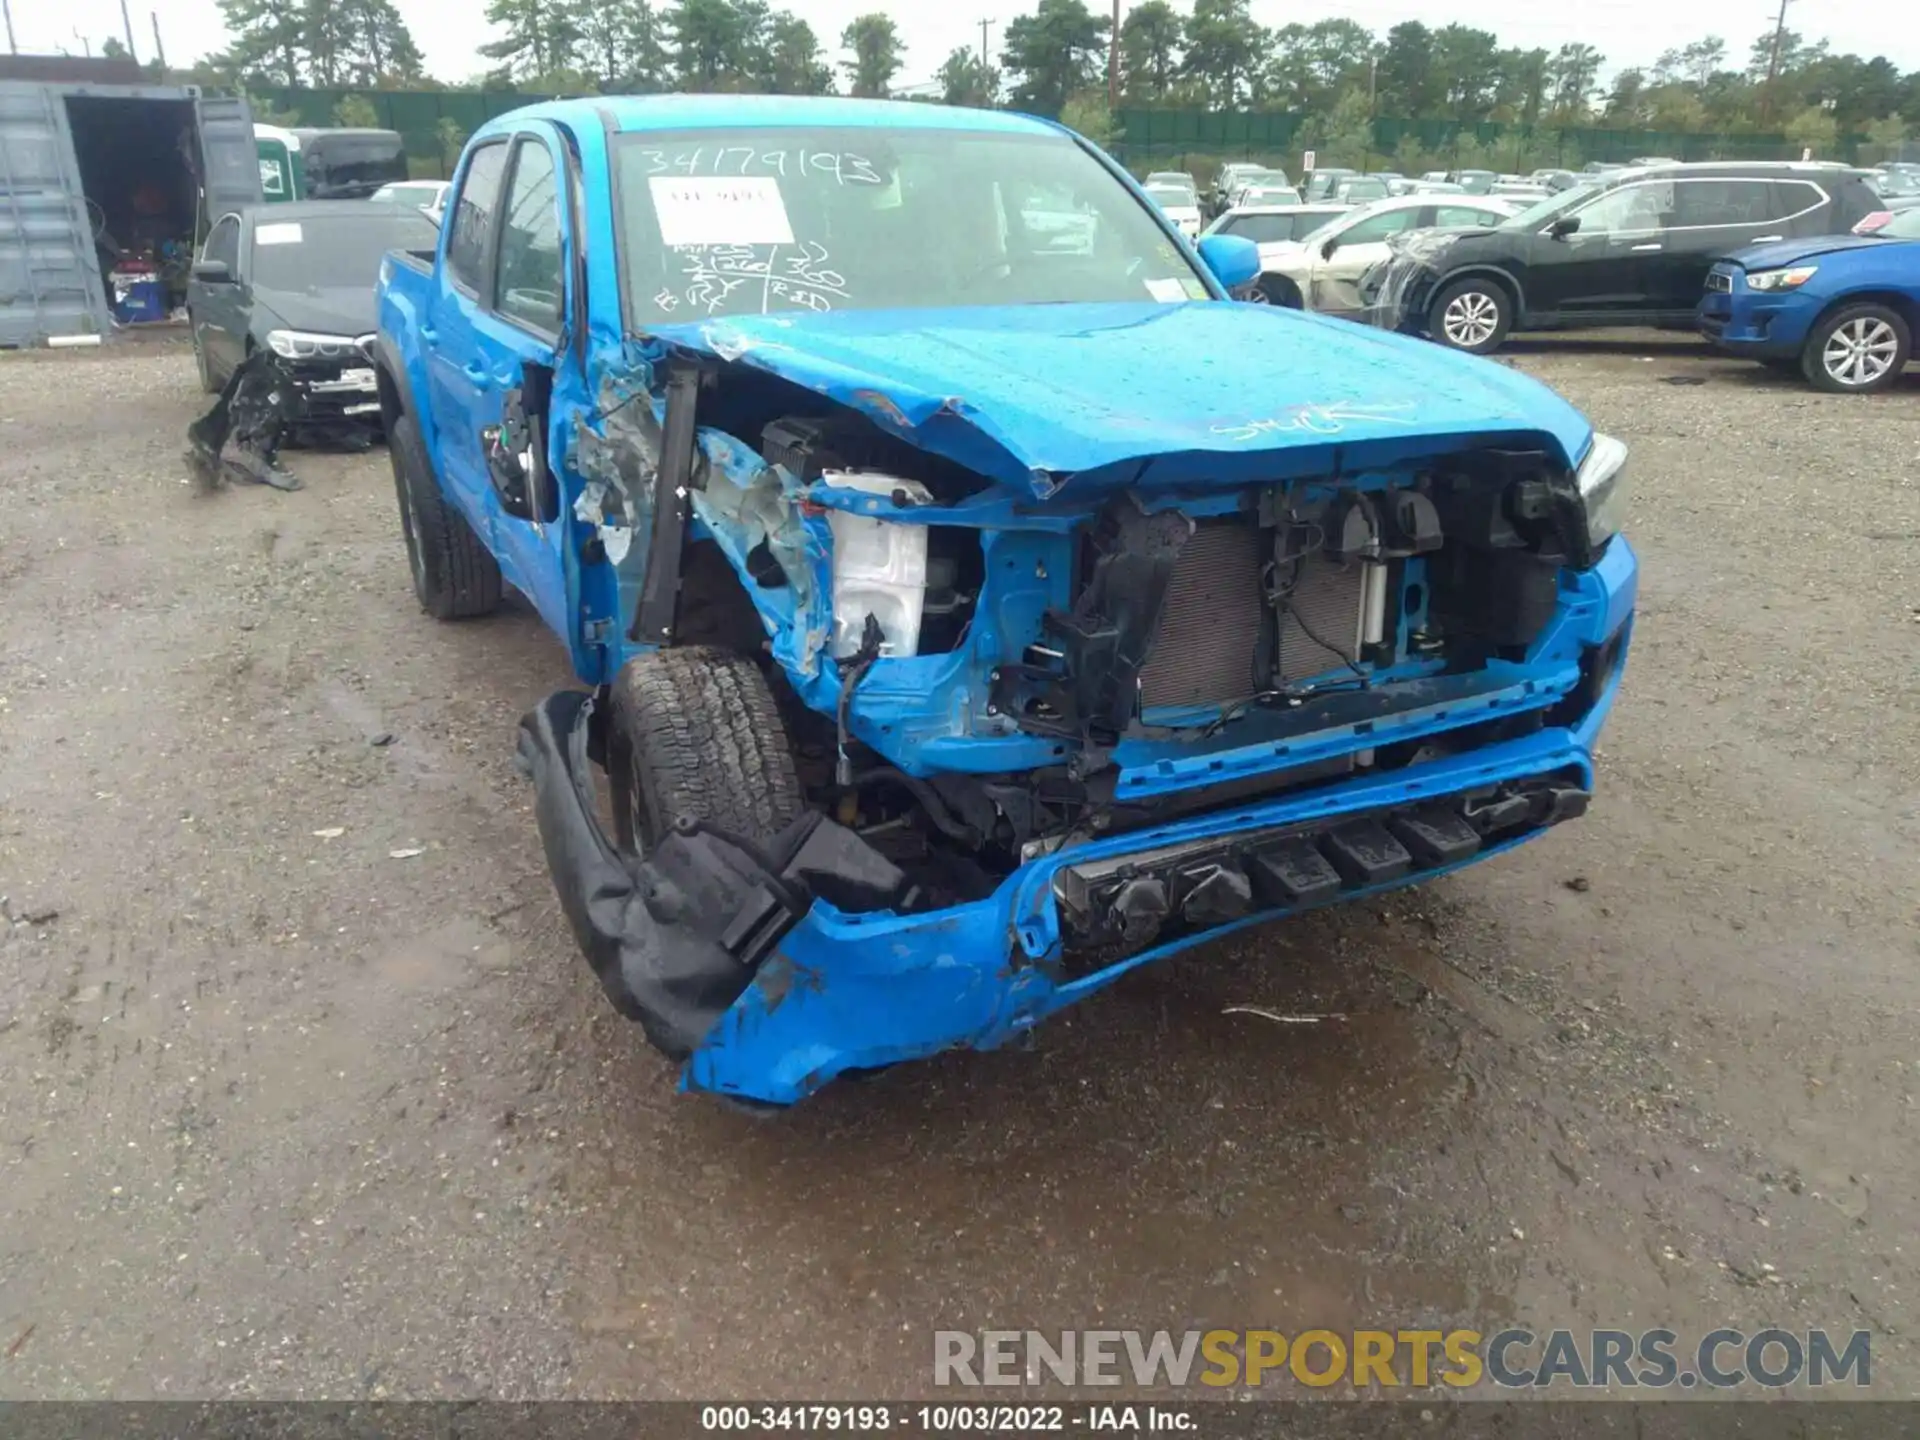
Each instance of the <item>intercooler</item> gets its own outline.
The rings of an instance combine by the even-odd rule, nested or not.
[[[1276,679],[1259,673],[1265,602],[1263,577],[1273,559],[1273,535],[1239,517],[1200,521],[1175,563],[1157,640],[1140,678],[1142,708],[1232,703],[1270,687]],[[1360,648],[1366,565],[1342,563],[1316,552],[1301,561],[1280,634],[1279,682],[1298,681],[1343,667],[1343,657],[1312,639],[1309,631],[1354,656]]]

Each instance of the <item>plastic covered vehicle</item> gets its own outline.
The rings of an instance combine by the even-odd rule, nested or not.
[[[516,588],[565,643],[580,684],[533,707],[517,739],[560,904],[608,997],[683,1067],[684,1086],[760,1102],[794,1102],[842,1073],[1014,1039],[1127,971],[1229,930],[1434,876],[1521,844],[1587,807],[1596,737],[1620,682],[1637,572],[1620,527],[1625,451],[1549,390],[1514,371],[1367,329],[1227,298],[1255,272],[1252,243],[1222,234],[1191,244],[1109,156],[1058,125],[1001,111],[727,94],[536,104],[488,123],[467,144],[437,253],[388,257],[376,360],[414,586],[431,614],[474,617]],[[1025,228],[1037,194],[1089,216],[1090,244],[1065,251]]]

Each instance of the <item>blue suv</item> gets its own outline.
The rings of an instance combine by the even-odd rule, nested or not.
[[[1749,246],[1713,266],[1697,311],[1698,329],[1717,348],[1800,373],[1822,390],[1864,395],[1896,384],[1913,354],[1913,335],[1920,326],[1920,208],[1898,212],[1872,232]]]

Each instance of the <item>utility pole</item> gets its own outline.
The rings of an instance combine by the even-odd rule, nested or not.
[[[1784,27],[1787,9],[1792,0],[1781,0],[1771,45],[1766,85],[1762,100],[1762,119],[1768,118],[1772,109],[1776,82],[1779,70],[1784,33]]]
[[[1119,95],[1119,66],[1118,61],[1121,20],[1121,0],[1113,0],[1108,65],[1108,104],[1110,113],[1117,112]]]
[[[150,16],[158,65],[164,77],[167,68],[163,43],[156,10],[150,12]]]
[[[11,15],[10,0],[0,0],[0,12],[4,12],[4,17],[10,54],[18,54]]]
[[[137,63],[137,53],[127,0],[120,0],[123,24],[123,29],[130,59]]]
[[[983,72],[990,67],[988,55],[989,47],[989,29],[998,22],[990,18],[983,18],[978,22],[981,34],[980,55],[980,61]]]

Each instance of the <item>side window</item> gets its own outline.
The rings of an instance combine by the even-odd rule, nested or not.
[[[558,335],[563,323],[565,283],[558,213],[557,177],[550,152],[542,141],[524,138],[515,143],[512,173],[498,245],[495,307],[500,314],[545,335]]]
[[[1436,208],[1435,226],[1442,228],[1478,227],[1499,224],[1506,216],[1470,206],[1456,205],[1441,205]]]
[[[1620,187],[1599,197],[1578,211],[1581,235],[1641,233],[1667,228],[1672,222],[1675,185],[1670,181],[1646,181]]]
[[[1410,207],[1384,212],[1354,225],[1338,237],[1342,246],[1382,242],[1389,235],[1412,227],[1419,214],[1418,208]]]
[[[1761,180],[1731,178],[1689,181],[1676,186],[1678,206],[1676,225],[1682,228],[1749,225],[1764,223],[1770,216],[1771,200],[1769,183]]]
[[[470,159],[452,214],[452,227],[446,249],[446,265],[456,284],[470,293],[480,295],[485,277],[485,258],[493,217],[498,209],[507,153],[506,141],[492,142],[476,150]]]
[[[238,271],[240,221],[237,217],[229,216],[218,221],[209,233],[203,247],[202,258],[211,261],[225,262],[231,271]]]
[[[1826,203],[1825,193],[1810,182],[1802,181],[1778,181],[1771,184],[1772,200],[1770,219],[1786,220],[1806,215]]]

